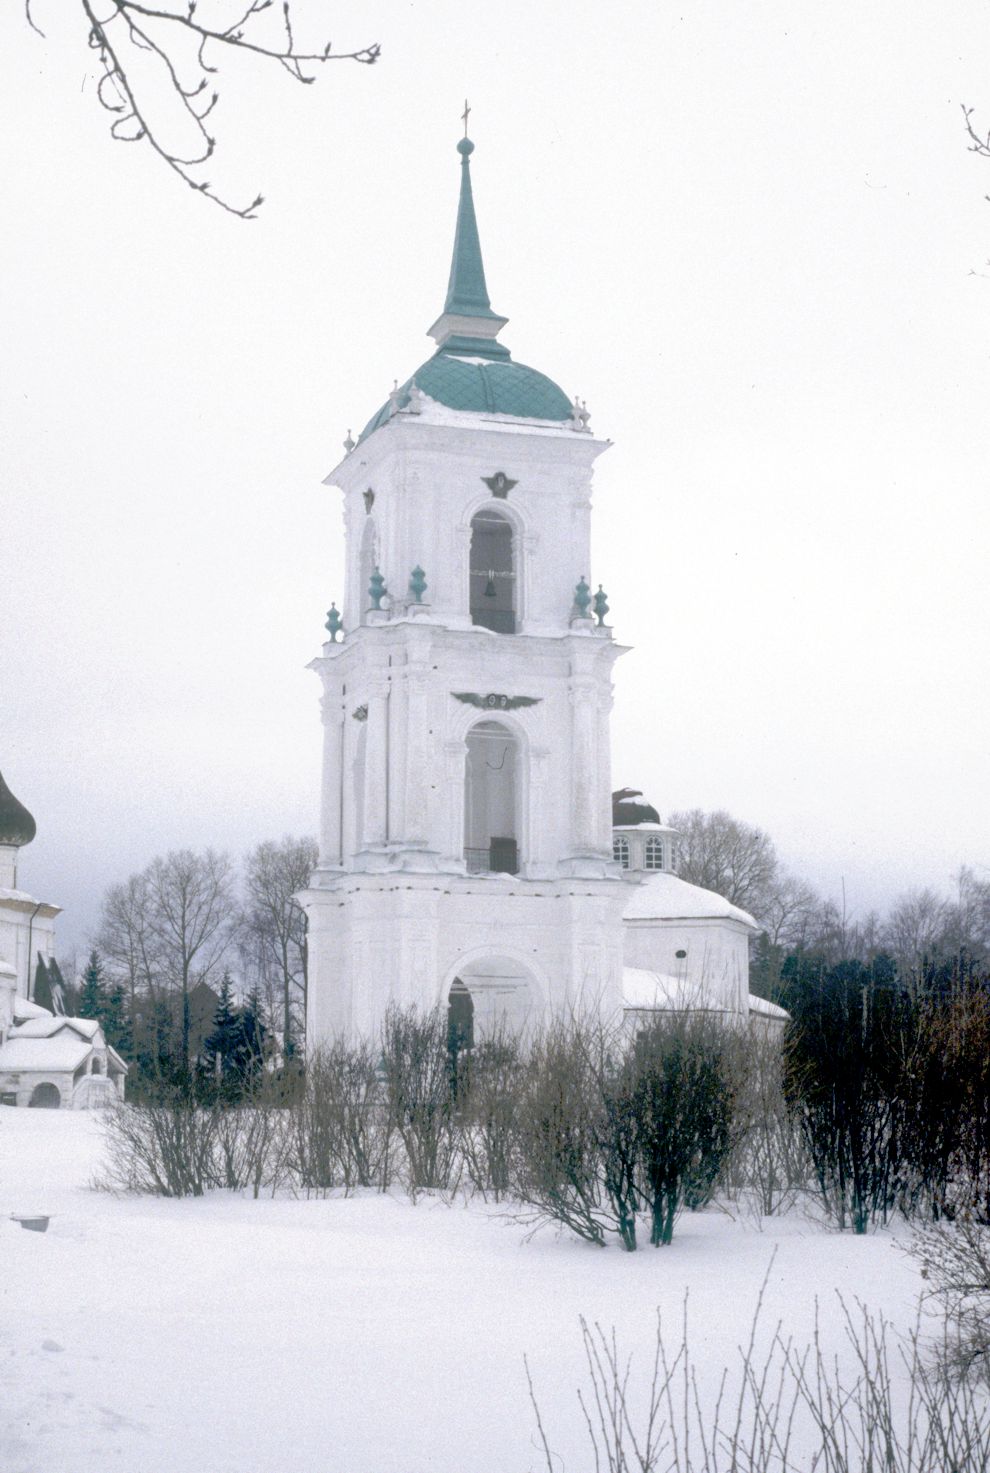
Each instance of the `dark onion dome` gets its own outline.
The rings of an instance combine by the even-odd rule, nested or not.
[[[0,844],[9,846],[20,847],[30,843],[36,835],[36,824],[34,818],[12,793],[0,773]]]
[[[612,822],[614,827],[630,827],[645,823],[660,824],[659,814],[653,806],[647,803],[635,803],[634,799],[642,796],[641,790],[624,788],[612,793]]]

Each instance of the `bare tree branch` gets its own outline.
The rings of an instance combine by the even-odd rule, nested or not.
[[[381,50],[377,43],[348,52],[336,52],[328,39],[314,50],[297,43],[290,0],[280,0],[282,40],[267,39],[251,26],[266,12],[274,10],[274,0],[241,0],[229,25],[210,25],[198,19],[197,0],[182,0],[181,9],[130,0],[78,0],[89,26],[88,42],[102,69],[97,88],[98,102],[114,116],[109,129],[115,141],[146,142],[168,168],[193,189],[230,214],[252,220],[264,199],[259,193],[247,206],[236,205],[194,173],[212,157],[217,141],[204,122],[219,100],[219,90],[209,88],[209,78],[219,72],[219,57],[235,52],[249,54],[277,63],[297,81],[309,85],[317,79],[314,69],[330,61],[345,60],[370,65],[377,61]],[[154,80],[148,81],[133,64],[136,52],[144,52],[158,70],[160,86],[156,97]],[[188,129],[191,124],[194,141],[192,149],[181,149],[167,136],[172,129]],[[44,35],[32,14],[33,0],[24,0],[26,20],[39,35]],[[187,64],[196,73],[190,85],[183,84],[182,72]],[[165,120],[156,117],[164,102]]]

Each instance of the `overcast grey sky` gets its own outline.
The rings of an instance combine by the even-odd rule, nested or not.
[[[260,838],[316,830],[320,731],[315,677],[303,668],[320,646],[325,608],[343,591],[340,494],[320,487],[344,440],[432,350],[424,333],[443,303],[455,215],[461,106],[470,96],[475,196],[491,296],[513,353],[588,400],[594,431],[616,442],[596,470],[594,579],[608,590],[617,638],[635,648],[618,665],[613,734],[614,783],[641,786],[661,809],[721,806],[768,829],[791,866],[860,912],[915,884],[946,888],[961,862],[988,869],[987,420],[990,319],[990,167],[966,152],[959,104],[972,102],[990,127],[990,7],[981,0],[881,3],[524,3],[322,4],[338,46],[383,43],[378,67],[332,66],[312,89],[244,64],[225,71],[211,180],[233,197],[268,196],[258,222],[234,221],[179,184],[144,148],[109,141],[79,7],[70,0],[34,0],[42,41],[11,3],[0,14],[4,172],[0,283],[0,770],[38,819],[39,837],[22,858],[22,885],[66,907],[61,937],[83,945],[105,888],[169,847],[214,845],[241,854]]]

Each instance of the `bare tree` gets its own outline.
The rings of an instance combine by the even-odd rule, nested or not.
[[[133,1017],[135,998],[139,992],[146,992],[154,998],[158,974],[157,941],[150,923],[150,898],[147,875],[143,873],[131,876],[126,882],[111,886],[104,897],[96,945],[103,955],[113,978],[127,989]]]
[[[329,61],[347,60],[370,65],[377,60],[381,50],[377,43],[347,52],[334,51],[330,40],[309,43],[297,38],[291,0],[177,0],[164,4],[149,0],[77,0],[88,27],[88,46],[96,55],[100,71],[96,97],[112,118],[110,133],[118,142],[146,142],[161,161],[191,188],[239,218],[254,218],[264,198],[259,194],[246,206],[233,205],[197,173],[212,157],[216,144],[209,118],[221,97],[216,79],[222,58],[237,54],[279,64],[295,81],[308,85],[316,80],[316,70]],[[26,18],[36,32],[44,35],[35,19],[37,0],[24,0]]]
[[[247,857],[244,943],[248,965],[256,970],[258,984],[270,999],[272,1017],[282,1016],[283,1056],[290,1056],[304,1029],[307,977],[306,915],[294,896],[307,886],[319,855],[314,839],[286,837],[279,841],[266,841],[258,845]]]
[[[950,916],[950,908],[946,900],[931,889],[911,890],[901,896],[892,908],[886,920],[883,931],[885,944],[897,961],[902,979],[920,988],[925,962],[933,960],[945,950],[945,935]]]
[[[722,809],[708,813],[696,809],[672,814],[669,823],[680,831],[678,871],[683,879],[724,896],[731,902],[751,911],[759,918],[770,887],[778,876],[778,861],[772,839],[761,829],[738,820]]]
[[[237,925],[237,910],[233,887],[233,871],[229,857],[209,849],[200,854],[187,850],[174,851],[153,861],[144,873],[149,898],[148,925],[156,944],[158,964],[169,984],[181,993],[182,1007],[181,1037],[183,1062],[189,1063],[190,1008],[189,997],[191,986],[210,977],[222,964]]]

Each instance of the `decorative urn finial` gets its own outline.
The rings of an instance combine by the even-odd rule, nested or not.
[[[376,611],[380,611],[383,597],[387,594],[386,582],[377,565],[371,573],[368,592],[371,603],[371,608]]]
[[[583,574],[575,590],[574,603],[580,618],[589,618],[588,610],[592,601],[590,588]]]
[[[331,642],[337,642],[338,635],[342,628],[342,621],[339,612],[336,607],[335,603],[332,603],[327,615],[325,626],[330,634]]]

